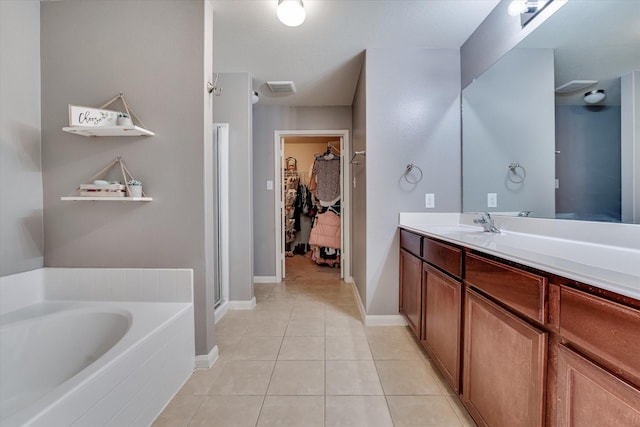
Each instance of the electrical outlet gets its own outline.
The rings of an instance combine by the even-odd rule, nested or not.
[[[559,189],[560,187],[559,179],[557,177],[555,180],[555,189]]]
[[[435,194],[433,193],[426,193],[425,196],[425,208],[435,208]]]
[[[487,206],[490,208],[494,207],[493,208],[497,207],[497,193],[488,193],[487,196]]]
[[[271,180],[267,180],[266,183],[266,189],[269,190],[273,190],[273,181]]]

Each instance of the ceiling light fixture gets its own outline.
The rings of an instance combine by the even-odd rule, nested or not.
[[[291,27],[296,27],[300,25],[304,22],[306,15],[302,0],[278,0],[277,15],[280,21],[284,24]]]
[[[509,15],[514,16],[518,16],[522,14],[527,13],[531,11],[530,9],[537,9],[537,2],[535,2],[524,0],[512,0],[508,7],[508,11]]]
[[[596,89],[598,90],[593,90],[586,93],[585,93],[584,97],[584,101],[589,104],[595,104],[605,99],[606,97],[605,91],[602,89]]]

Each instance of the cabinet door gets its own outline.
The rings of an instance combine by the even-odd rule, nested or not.
[[[422,288],[421,280],[422,268],[422,261],[401,248],[400,253],[400,288],[399,301],[400,305],[399,310],[404,315],[413,331],[417,337],[421,337],[421,332]]]
[[[461,283],[445,275],[424,262],[423,267],[423,323],[422,327],[423,335],[422,339],[424,345],[443,374],[455,391],[459,391],[460,352],[461,330]]]
[[[546,364],[547,334],[535,328],[472,290],[466,289],[463,373],[463,401],[478,424],[482,426],[542,426],[544,418],[544,392]]]
[[[586,359],[561,345],[558,352],[558,405],[557,426],[590,426],[607,427],[640,426],[640,391]]]

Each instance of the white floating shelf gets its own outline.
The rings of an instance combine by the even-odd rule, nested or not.
[[[113,201],[130,202],[128,201],[135,202],[149,202],[154,199],[150,197],[100,197],[75,196],[66,196],[61,198],[62,201]]]
[[[137,126],[71,126],[69,127],[63,127],[62,130],[66,132],[84,136],[153,136],[154,132],[148,130]]]

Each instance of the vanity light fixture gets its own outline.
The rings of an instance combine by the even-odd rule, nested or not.
[[[595,104],[605,99],[606,97],[605,91],[602,89],[597,89],[585,93],[584,97],[584,101],[588,104]]]
[[[300,25],[304,22],[306,15],[302,0],[278,0],[277,15],[280,21],[285,25],[292,27],[296,27]]]
[[[525,26],[528,22],[546,7],[553,0],[512,0],[508,6],[507,12],[512,16],[520,16],[521,26]]]

